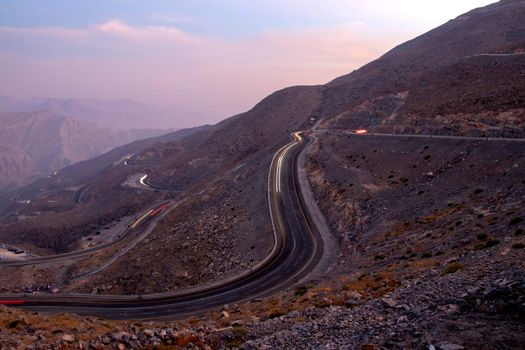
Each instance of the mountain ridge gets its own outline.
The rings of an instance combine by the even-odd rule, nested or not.
[[[144,129],[173,127],[172,115],[174,114],[169,111],[150,104],[124,99],[71,98],[34,98],[25,100],[21,99],[17,99],[7,96],[0,96],[0,110],[13,113],[32,112],[50,112],[59,115],[63,115],[95,124],[102,128],[109,128],[119,130]]]
[[[147,135],[148,131],[140,130],[133,132],[120,131],[101,128],[93,124],[49,112],[7,113],[0,111],[0,143],[3,147],[0,157],[0,174],[2,174],[2,181],[0,189],[5,189],[26,184],[40,177],[48,175],[76,162],[91,158],[121,145],[137,139],[137,135]],[[154,134],[162,131],[149,131]]]

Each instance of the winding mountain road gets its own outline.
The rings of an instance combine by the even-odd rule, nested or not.
[[[118,236],[116,240],[85,249],[70,252],[66,253],[29,259],[12,261],[0,261],[0,267],[19,267],[44,264],[68,260],[75,260],[86,257],[90,255],[103,250],[109,248],[126,239],[137,232],[136,227],[139,223],[142,225],[151,222],[144,231],[151,232],[151,231],[160,219],[160,216],[154,219],[145,217],[142,222],[137,221],[149,211],[153,211],[169,204],[162,216],[166,214],[177,206],[177,204],[170,201],[164,201],[153,205],[144,213],[139,214]],[[144,234],[139,234],[131,244],[136,240],[142,238],[143,239]]]
[[[227,303],[239,302],[269,295],[293,285],[309,274],[322,259],[324,242],[305,207],[301,192],[297,175],[297,157],[309,141],[301,132],[293,133],[294,140],[277,151],[272,159],[268,180],[268,197],[270,214],[273,226],[274,246],[270,254],[261,262],[240,274],[216,283],[175,292],[138,296],[118,296],[70,294],[60,294],[0,295],[0,303],[15,305],[37,311],[52,312],[66,312],[117,319],[146,319],[181,318],[214,308]]]
[[[307,276],[313,271],[326,264],[326,251],[336,251],[317,228],[319,214],[310,214],[306,204],[312,202],[312,198],[306,198],[309,192],[302,189],[300,183],[305,184],[304,175],[299,179],[297,162],[301,153],[311,140],[300,131],[293,134],[294,140],[277,151],[272,160],[268,177],[268,195],[269,209],[273,227],[274,245],[270,254],[257,265],[240,274],[219,282],[174,292],[139,296],[120,296],[65,294],[0,295],[0,303],[14,305],[37,311],[66,312],[98,316],[115,319],[149,319],[182,318],[229,303],[246,301],[255,298],[269,295],[292,286]],[[391,134],[369,133],[356,137],[374,137],[431,138],[525,142],[521,139]],[[147,229],[152,230],[156,222],[152,221]],[[60,257],[41,258],[45,259],[69,258],[65,255]],[[327,130],[314,130],[315,133],[329,132]],[[351,134],[355,133],[341,130],[340,132]],[[67,254],[78,254],[78,251]]]

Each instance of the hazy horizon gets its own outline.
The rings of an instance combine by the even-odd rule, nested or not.
[[[25,2],[7,1],[0,5],[0,72],[3,78],[0,94],[20,99],[38,98],[94,98],[107,100],[122,99],[151,104],[170,111],[174,118],[161,127],[175,127],[215,123],[227,117],[247,110],[271,92],[288,86],[323,84],[362,66],[400,43],[424,32],[472,8],[488,4],[493,1],[473,0],[459,3],[452,1],[430,1],[423,4],[416,1],[403,1],[393,4],[386,1],[289,1],[284,4],[276,1],[252,2],[232,1],[228,5],[210,4],[198,0],[189,4],[176,4],[160,0],[126,6],[116,1],[74,2],[55,0],[42,4],[34,0]]]

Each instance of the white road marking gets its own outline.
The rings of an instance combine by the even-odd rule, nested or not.
[[[150,187],[143,181],[147,178],[148,175],[146,174],[140,178],[139,183],[144,186],[146,187]]]

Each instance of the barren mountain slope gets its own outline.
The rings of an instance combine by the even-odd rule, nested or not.
[[[84,206],[77,207],[66,199],[71,197],[60,184],[68,183],[68,177],[59,172],[56,180],[48,182],[43,188],[53,190],[24,209],[19,207],[26,216],[41,211],[38,218],[14,221],[4,228],[2,237],[12,242],[25,231],[24,241],[43,247],[63,250],[73,247],[73,237],[77,238],[121,215],[129,214],[131,209],[161,198],[170,198],[171,194],[125,188],[121,185],[129,175],[146,170],[151,176],[151,182],[159,187],[184,189],[184,193],[176,198],[185,198],[185,202],[166,219],[166,224],[160,225],[148,239],[90,282],[81,290],[88,291],[101,286],[112,285],[111,292],[136,293],[159,292],[219,279],[259,262],[270,249],[272,236],[266,199],[268,166],[275,150],[290,139],[290,132],[310,123],[310,115],[318,104],[320,95],[318,87],[296,87],[277,92],[257,105],[252,110],[182,139],[155,145],[130,157],[127,166],[120,165],[108,167],[90,178],[83,192]],[[140,283],[142,274],[162,276],[146,286]],[[55,222],[65,222],[66,229],[72,222],[76,223],[73,230],[57,230]],[[54,245],[51,235],[38,235],[42,232],[55,232],[57,239],[68,244]],[[66,273],[73,274],[85,264],[71,267]],[[57,204],[51,209],[47,202],[51,199]],[[143,251],[154,251],[154,255],[143,256]],[[80,187],[82,181],[74,183]]]
[[[160,166],[152,170],[152,183],[161,187],[189,189],[184,195],[186,201],[156,229],[146,243],[132,251],[104,273],[74,291],[91,291],[108,292],[103,287],[111,286],[110,293],[121,293],[132,294],[165,291],[221,280],[254,265],[267,255],[271,249],[272,241],[271,228],[267,202],[267,175],[273,153],[277,146],[288,141],[290,132],[310,123],[309,117],[317,105],[320,97],[318,88],[297,87],[278,91],[262,101],[251,110],[217,125],[205,133],[194,135],[177,143],[158,146],[138,154],[133,160],[145,162],[158,161]],[[141,282],[145,276],[157,276],[147,286]],[[155,252],[145,256],[144,251]]]
[[[14,181],[17,179],[21,179],[27,176],[27,175],[35,172],[36,165],[34,160],[28,156],[26,152],[18,147],[5,144],[0,144],[0,176],[4,179],[1,187],[0,185],[0,191],[5,187],[10,184],[10,181]]]
[[[504,242],[509,246],[521,239],[522,226],[521,221],[525,214],[521,201],[524,196],[525,166],[525,144],[516,142],[425,139],[402,137],[367,136],[362,138],[340,134],[324,134],[310,156],[309,169],[315,192],[334,232],[339,236],[345,255],[341,261],[341,271],[353,271],[356,276],[375,267],[388,271],[390,277],[401,281],[404,277],[396,277],[396,273],[411,274],[413,269],[435,267],[452,257],[457,258],[488,247],[486,242],[496,245]]]
[[[105,225],[109,222],[122,216],[135,213],[148,203],[159,197],[157,193],[149,191],[142,191],[121,187],[127,176],[138,171],[142,171],[142,167],[123,166],[123,159],[132,155],[156,143],[176,140],[207,128],[203,126],[190,129],[185,129],[169,134],[154,138],[137,141],[117,148],[103,155],[67,167],[55,175],[41,179],[23,188],[2,195],[2,204],[0,208],[4,225],[0,231],[0,240],[4,242],[19,243],[24,242],[30,246],[36,245],[42,248],[57,251],[72,249],[78,245],[79,238]]]
[[[3,175],[0,189],[6,189],[11,186],[23,185],[38,178],[49,174],[75,162],[91,158],[107,151],[119,145],[132,141],[134,136],[127,132],[99,128],[93,124],[76,120],[71,118],[59,116],[48,112],[36,112],[32,113],[1,113],[0,118],[0,143],[3,147],[2,156],[3,161],[0,170]]]
[[[153,149],[147,150],[136,156],[136,162],[159,162],[158,166],[152,174],[151,182],[162,187],[172,188],[193,186],[200,181],[237,166],[248,159],[263,156],[269,156],[275,147],[288,141],[291,132],[311,125],[309,119],[312,113],[319,104],[321,95],[319,87],[302,87],[298,86],[278,91],[264,99],[251,110],[228,119],[216,125],[205,134],[197,134],[185,139],[178,143],[161,145]]]
[[[290,131],[308,128],[322,117],[321,128],[355,128],[359,126],[375,125],[381,130],[468,134],[521,135],[523,129],[521,77],[523,73],[523,55],[514,54],[522,41],[519,35],[525,26],[521,20],[525,11],[524,1],[502,3],[474,11],[394,49],[378,60],[344,77],[337,79],[323,87],[297,87],[285,89],[272,94],[250,110],[181,140],[156,145],[134,155],[128,160],[133,167],[108,168],[92,177],[84,191],[84,197],[99,222],[105,222],[112,206],[125,207],[118,198],[145,204],[148,197],[119,186],[128,176],[141,171],[148,173],[150,183],[161,188],[174,188],[186,190],[183,198],[192,198],[184,206],[184,216],[174,213],[166,219],[174,226],[194,221],[214,223],[220,227],[222,218],[218,213],[225,203],[246,202],[240,221],[227,226],[223,234],[243,239],[226,241],[234,246],[216,244],[217,252],[202,260],[207,267],[219,256],[228,256],[234,261],[250,262],[250,254],[241,257],[239,245],[247,237],[233,232],[253,231],[250,235],[255,242],[268,234],[268,226],[257,223],[269,221],[263,206],[266,200],[264,182],[270,158],[275,150],[285,143]],[[41,188],[52,191],[41,197],[41,202],[51,199],[58,204],[51,208],[45,203],[46,210],[55,211],[54,216],[68,215],[71,205],[64,184],[73,185],[65,176]],[[172,245],[164,244],[167,228],[157,229],[158,239],[143,244],[146,249],[158,250],[163,263],[158,266],[148,263],[148,269],[162,270],[172,260],[184,261],[172,255]],[[195,237],[195,244],[206,237],[216,239],[212,229],[204,225]],[[512,46],[512,56],[468,56],[502,51]],[[189,203],[197,203],[210,197],[209,210]],[[234,194],[230,190],[234,182],[239,180],[239,192]],[[224,270],[221,264],[213,264],[218,270],[211,269],[210,278],[215,272]],[[25,209],[24,214],[29,215],[39,207],[36,203],[34,209]],[[26,239],[44,227],[39,224]],[[185,251],[184,255],[199,256],[198,252]],[[132,292],[135,285],[130,282],[125,291]],[[128,274],[124,258],[121,272]],[[107,203],[101,209],[94,209],[98,203]],[[80,215],[88,207],[75,209]],[[75,182],[74,186],[85,186],[84,182]],[[10,225],[3,231],[15,232]],[[74,233],[71,237],[79,237],[83,233]],[[23,224],[29,229],[31,221]],[[187,283],[197,283],[198,278]]]
[[[470,121],[478,119],[478,113],[483,112],[483,118],[493,121],[481,127],[494,135],[523,135],[523,129],[515,123],[516,118],[523,123],[525,103],[523,84],[525,64],[525,23],[522,19],[525,15],[525,1],[505,1],[487,7],[471,11],[417,38],[398,46],[377,60],[352,73],[334,80],[326,86],[321,114],[326,120],[323,127],[347,128],[367,127],[380,130],[418,130],[423,128],[438,133],[443,131],[481,133],[476,127],[468,125]],[[501,114],[506,110],[510,114]]]
[[[48,111],[53,114],[70,116],[83,121],[96,124],[102,127],[121,130],[139,129],[165,127],[171,127],[172,113],[152,105],[123,99],[107,100],[91,98],[35,98],[27,100],[22,100],[11,98],[7,96],[0,96],[0,110],[14,113]],[[155,119],[150,117],[155,115]]]

